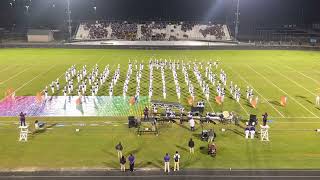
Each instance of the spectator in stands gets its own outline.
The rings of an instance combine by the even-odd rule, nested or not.
[[[120,170],[124,172],[125,172],[125,169],[126,159],[123,155],[120,159]]]
[[[200,29],[199,31],[205,38],[208,35],[215,36],[217,40],[218,39],[222,39],[223,36],[225,36],[224,29],[223,31],[223,26],[221,25],[212,25],[207,27],[205,28],[207,29]]]
[[[119,144],[116,145],[115,148],[117,152],[118,156],[118,158],[121,158],[122,157],[122,153],[123,147],[120,141]]]
[[[82,24],[83,28],[79,28],[79,31],[83,31],[88,33],[79,34],[80,38],[98,39],[105,39],[109,38],[114,39],[129,40],[131,41],[136,40],[151,40],[155,41],[168,40],[179,40],[179,33],[182,34],[183,38],[189,38],[189,34],[183,34],[194,29],[195,23],[186,22],[182,23],[180,30],[178,24],[174,24],[162,22],[155,22],[142,24],[123,22],[114,22],[110,23],[104,22],[97,22],[93,24],[86,23]],[[200,33],[205,38],[209,35],[216,39],[221,39],[226,36],[223,25],[213,24],[209,24],[211,25],[206,25],[204,29],[200,29],[198,33]],[[138,39],[138,28],[140,25],[141,34]]]
[[[194,148],[195,144],[193,140],[192,139],[191,137],[188,143],[189,148],[189,152],[192,154],[194,154]]]

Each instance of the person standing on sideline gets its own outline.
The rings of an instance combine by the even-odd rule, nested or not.
[[[267,121],[268,115],[266,111],[265,114],[262,115],[263,119],[263,125],[264,127],[267,123]]]
[[[189,149],[189,150],[190,153],[194,154],[194,148],[195,144],[193,140],[192,139],[191,137],[188,143]]]
[[[189,121],[191,131],[194,131],[195,129],[195,122],[193,118],[192,117]]]
[[[130,167],[130,171],[133,172],[134,170],[135,157],[131,154],[130,155],[128,158]]]
[[[149,109],[146,107],[145,106],[144,113],[144,120],[148,120],[149,119],[148,115],[149,113]]]
[[[120,141],[119,144],[116,145],[115,148],[117,152],[118,156],[118,158],[121,158],[122,157],[122,153],[123,147]]]
[[[320,104],[320,95],[317,95],[316,98],[316,106],[319,106]]]
[[[21,112],[19,116],[20,116],[20,125],[22,126],[26,126],[25,117],[26,113]]]
[[[125,169],[126,159],[123,155],[120,159],[120,170],[124,172],[125,172]]]
[[[164,171],[169,173],[170,171],[170,164],[169,166],[170,162],[170,157],[168,153],[166,153],[166,155],[164,157],[164,164],[165,168],[164,166]]]
[[[209,133],[208,134],[208,141],[209,143],[213,142],[215,137],[215,133],[214,133],[213,129],[210,129]]]
[[[177,150],[174,156],[173,155],[174,161],[174,171],[179,171],[180,154],[179,156],[178,152]]]

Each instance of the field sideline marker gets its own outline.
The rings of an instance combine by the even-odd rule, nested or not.
[[[272,105],[267,99],[254,88],[247,80],[243,78],[243,76],[239,73],[233,70],[233,68],[229,67],[230,70],[235,73],[238,74],[239,77],[250,86],[258,93],[256,94],[259,94],[269,105],[281,115],[281,117],[285,118],[285,116]]]
[[[271,81],[264,76],[260,73],[255,70],[249,65],[247,65],[249,68],[257,74],[259,75],[275,87],[276,87],[282,92],[288,96],[294,101],[310,113],[315,117],[320,118],[311,111],[303,105],[296,100],[296,99],[291,96],[286,92],[276,85]]]

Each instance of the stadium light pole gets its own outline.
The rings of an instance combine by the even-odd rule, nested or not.
[[[68,27],[69,39],[70,43],[72,38],[72,34],[71,19],[71,15],[70,4],[70,0],[67,0],[67,8],[68,22]]]
[[[240,25],[239,19],[240,11],[239,13],[240,9],[239,10],[240,6],[240,0],[237,0],[236,16],[235,27],[235,40],[238,40],[239,28],[239,23]]]
[[[95,17],[95,22],[97,19],[97,7],[95,5],[93,8]]]

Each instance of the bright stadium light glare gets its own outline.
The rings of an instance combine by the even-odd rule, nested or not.
[[[27,5],[25,6],[26,10],[27,14],[29,11],[29,7],[31,6]]]
[[[235,25],[235,40],[239,39],[238,38],[239,30],[239,22],[240,8],[240,0],[237,0],[236,16]]]

